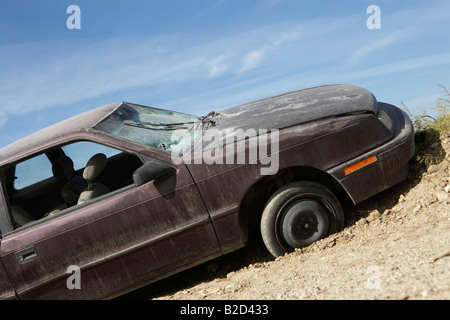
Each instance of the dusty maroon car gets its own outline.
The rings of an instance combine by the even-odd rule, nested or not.
[[[339,196],[346,196],[356,204],[400,182],[407,176],[407,163],[414,151],[413,128],[407,115],[397,107],[379,102],[365,89],[351,85],[330,85],[295,91],[248,103],[200,117],[123,102],[100,107],[37,132],[0,150],[1,189],[0,212],[1,243],[0,248],[0,293],[2,298],[39,299],[89,299],[110,298],[243,247],[254,229],[259,231],[270,253],[277,256],[309,244],[341,229],[345,220]]]

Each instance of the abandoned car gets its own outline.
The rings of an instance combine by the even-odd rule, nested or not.
[[[402,181],[407,175],[407,163],[414,153],[413,127],[407,115],[395,106],[380,102],[366,89],[352,85],[327,85],[294,91],[240,105],[201,117],[123,102],[97,108],[39,131],[0,150],[0,232],[0,297],[4,299],[94,299],[111,298],[243,247],[253,234],[259,234],[270,253],[275,257],[307,245],[343,228],[344,214],[339,199],[344,196],[356,204]],[[77,271],[79,276],[77,286],[73,277]]]

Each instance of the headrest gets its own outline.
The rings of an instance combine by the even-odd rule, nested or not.
[[[105,154],[101,153],[98,153],[91,157],[87,163],[87,164],[83,172],[83,178],[88,181],[92,181],[96,179],[97,177],[105,167],[107,162],[107,158]]]
[[[58,159],[54,162],[52,166],[52,170],[54,177],[58,180],[69,179],[71,176],[74,170],[74,166],[73,162],[70,157],[65,156]]]

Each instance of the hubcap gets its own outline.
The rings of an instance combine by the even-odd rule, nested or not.
[[[281,218],[280,229],[282,237],[284,240],[290,247],[295,248],[306,246],[322,238],[327,234],[329,221],[326,208],[318,202],[310,199],[304,199],[296,201],[283,210]]]

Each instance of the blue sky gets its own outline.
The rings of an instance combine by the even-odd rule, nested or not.
[[[350,83],[362,86],[372,91],[378,100],[400,105],[403,101],[414,114],[424,110],[430,113],[441,93],[439,85],[450,87],[450,0],[400,0],[195,0],[69,0],[0,0],[0,148],[39,129],[74,115],[109,103],[126,101],[200,115],[259,98],[301,88],[332,83]],[[66,23],[71,14],[65,11],[71,4],[80,7],[81,29],[68,29]],[[366,23],[371,14],[366,11],[371,4],[380,7],[381,29],[369,29]]]

